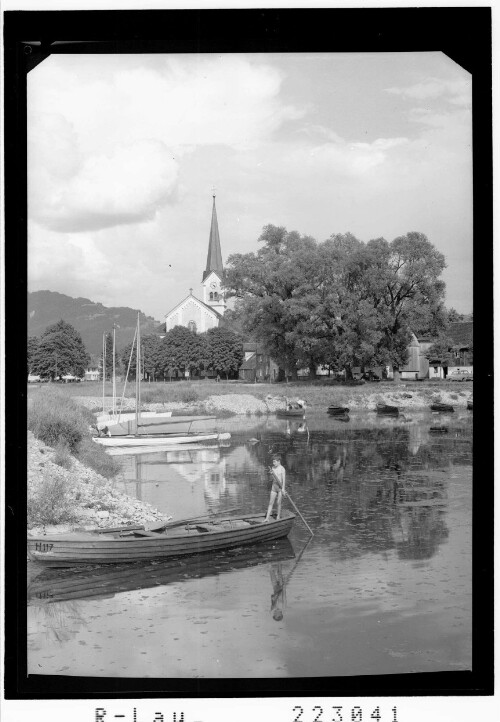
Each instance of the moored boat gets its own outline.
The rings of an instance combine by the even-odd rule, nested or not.
[[[212,517],[203,517],[166,523],[149,529],[138,527],[123,527],[110,530],[101,529],[61,534],[27,536],[27,551],[30,559],[51,566],[74,566],[80,564],[97,564],[151,560],[236,547],[286,537],[290,531],[296,515],[284,509],[280,519],[273,518],[265,523],[265,514],[231,515]]]
[[[301,417],[301,418],[305,416],[305,408],[295,408],[293,409],[280,409],[276,410],[276,416],[282,418],[297,417]]]
[[[231,438],[229,433],[205,433],[201,432],[197,433],[193,432],[188,434],[178,433],[161,434],[157,435],[153,434],[143,434],[133,435],[92,437],[94,441],[99,444],[110,448],[117,447],[123,448],[144,447],[169,447],[170,445],[200,443],[204,443],[210,441],[224,442]]]
[[[467,410],[473,411],[473,400],[468,400],[467,403]]]
[[[452,405],[440,402],[433,402],[435,403],[431,404],[430,409],[435,412],[454,412],[454,408]]]
[[[344,415],[349,413],[349,408],[347,407],[338,406],[334,405],[330,405],[327,410],[328,414],[333,415]]]
[[[116,564],[111,568],[107,565],[89,565],[60,569],[44,566],[28,587],[28,604],[38,605],[78,599],[108,596],[138,589],[144,589],[178,583],[213,575],[218,575],[239,569],[295,559],[295,552],[288,538],[201,554],[143,562]]]
[[[399,407],[390,405],[383,403],[377,403],[376,408],[377,414],[395,415],[393,416],[399,415]]]

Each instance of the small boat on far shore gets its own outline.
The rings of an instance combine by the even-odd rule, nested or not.
[[[399,415],[399,409],[397,406],[393,406],[383,403],[377,403],[376,408],[377,413],[380,414],[396,416]]]
[[[303,418],[305,415],[305,408],[294,408],[292,409],[279,409],[275,412],[277,417],[281,418],[298,417]]]
[[[338,406],[334,405],[330,405],[327,409],[328,414],[336,416],[345,415],[349,413],[349,408],[347,407]]]
[[[467,403],[467,410],[473,411],[473,400],[468,400]]]
[[[431,404],[430,409],[435,412],[454,412],[454,408],[452,405],[440,402],[433,402],[435,403]]]

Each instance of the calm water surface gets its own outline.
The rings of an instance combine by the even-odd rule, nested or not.
[[[288,539],[252,547],[172,561],[75,570],[43,570],[30,566],[28,596],[28,666],[30,674],[133,677],[305,677],[471,670],[471,609],[472,413],[460,412],[447,416],[418,412],[398,420],[379,418],[372,412],[358,412],[346,423],[318,414],[302,425],[295,421],[249,418],[221,421],[221,430],[231,430],[232,438],[228,447],[139,454],[123,457],[123,472],[116,486],[178,518],[237,507],[246,512],[261,512],[267,508],[270,485],[267,470],[272,452],[280,452],[287,474],[287,490],[316,535],[312,539],[298,518]],[[445,426],[447,431],[431,431],[431,426]]]

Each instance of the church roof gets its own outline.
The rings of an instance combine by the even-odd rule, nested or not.
[[[217,218],[215,202],[215,196],[213,196],[213,204],[211,224],[206,268],[203,274],[203,282],[211,272],[216,272],[222,280],[223,274],[223,268],[222,257],[219,234]]]
[[[204,308],[211,312],[217,318],[221,319],[224,317],[218,311],[190,293],[188,296],[187,296],[166,314],[165,317],[167,318],[185,304],[189,299],[193,299]]]

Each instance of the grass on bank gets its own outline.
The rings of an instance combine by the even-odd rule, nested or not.
[[[48,446],[55,448],[56,452],[54,461],[64,468],[71,468],[71,455],[105,478],[113,478],[121,468],[119,462],[114,458],[108,455],[103,448],[95,443],[91,438],[90,425],[95,423],[95,417],[89,410],[75,403],[71,398],[60,391],[58,387],[52,388],[48,387],[33,397],[28,405],[28,430],[32,431],[35,437]]]

